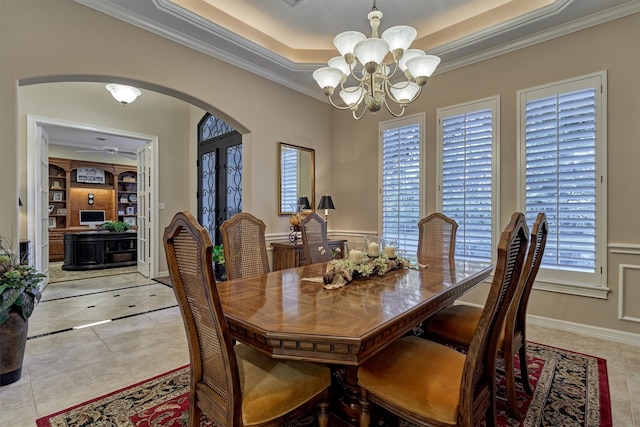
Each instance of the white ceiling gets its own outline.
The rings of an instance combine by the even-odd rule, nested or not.
[[[70,147],[79,151],[90,150],[99,150],[103,147],[116,147],[118,151],[134,153],[147,142],[146,140],[118,135],[101,131],[77,127],[53,125],[44,125],[43,128],[47,134],[50,144]],[[104,96],[110,96],[107,92]],[[125,156],[130,159],[133,156]]]
[[[311,76],[312,72],[337,53],[332,44],[333,37],[344,30],[356,30],[370,36],[370,28],[366,16],[373,6],[373,0],[74,0],[79,3],[274,81],[318,99],[326,99]],[[380,31],[395,25],[411,25],[417,29],[418,35],[413,46],[442,57],[442,61],[436,73],[450,70],[640,11],[640,0],[377,0],[377,7],[383,14]],[[46,128],[52,143],[79,147],[112,145],[126,151],[135,151],[144,141],[87,130],[52,126]]]
[[[318,99],[325,97],[311,76],[312,72],[337,53],[332,45],[333,36],[347,30],[356,30],[371,35],[366,16],[373,6],[373,0],[123,0],[74,0],[77,2],[282,84]],[[436,73],[446,71],[640,11],[640,0],[377,0],[377,7],[383,14],[380,30],[401,24],[414,26],[419,32],[413,46],[442,57],[442,61]]]

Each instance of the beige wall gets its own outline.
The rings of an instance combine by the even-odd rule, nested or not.
[[[426,112],[426,148],[427,152],[426,185],[427,214],[434,211],[436,206],[436,109],[491,96],[500,95],[500,202],[499,223],[504,225],[512,212],[518,208],[516,200],[516,91],[603,70],[608,70],[608,243],[613,246],[628,245],[630,254],[618,254],[616,248],[611,249],[608,258],[608,285],[611,289],[608,300],[534,291],[529,310],[530,314],[640,334],[640,322],[618,320],[618,299],[621,291],[618,272],[619,264],[629,264],[640,268],[640,199],[637,195],[640,181],[640,169],[637,165],[640,154],[640,58],[637,49],[626,48],[628,41],[640,39],[640,13],[453,71],[434,76],[417,102],[409,108],[407,114]],[[355,122],[348,113],[336,111],[334,115],[335,167],[334,171],[336,212],[331,218],[338,229],[377,230],[377,144],[377,122],[391,119],[389,113],[378,113],[377,117]],[[622,286],[628,299],[637,296],[637,270],[627,269]],[[625,304],[626,315],[640,319],[640,304],[630,299]],[[469,300],[481,304],[486,296],[486,288],[470,294]]]
[[[276,216],[276,141],[316,148],[316,198],[329,191],[338,209],[331,213],[331,228],[347,232],[375,231],[377,227],[377,122],[391,118],[383,112],[356,122],[347,111],[335,111],[325,104],[80,5],[70,0],[0,0],[0,175],[0,199],[17,201],[24,174],[24,133],[22,109],[18,110],[18,86],[33,81],[106,81],[116,78],[151,91],[173,95],[203,109],[219,114],[242,132],[246,148],[244,168],[245,209],[264,219],[268,233],[287,232],[287,218]],[[640,54],[626,45],[640,36],[640,14],[636,14],[515,52],[433,77],[420,100],[409,108],[407,114],[426,112],[426,142],[427,156],[426,187],[427,213],[435,210],[435,116],[437,108],[495,95],[501,96],[500,203],[499,222],[503,224],[516,206],[516,90],[603,70],[609,71],[608,137],[609,245],[628,249],[626,255],[610,250],[608,281],[611,292],[605,300],[533,291],[530,314],[640,334],[640,323],[618,320],[618,268],[622,263],[640,267],[640,200],[637,196],[640,171],[636,164],[640,154],[640,104]],[[195,157],[189,142],[195,116],[183,111],[189,130],[145,129],[145,133],[164,135],[173,140],[160,147],[161,201],[168,204],[161,221],[167,221],[173,210],[194,209],[193,183],[191,162]],[[18,207],[12,203],[0,203],[0,234],[18,236]],[[637,274],[626,274],[630,279],[622,281],[628,295],[637,296]],[[640,318],[638,304],[624,303],[629,316]],[[468,297],[475,302],[482,302],[486,293],[481,289]],[[104,118],[85,111],[87,122]],[[75,108],[90,110],[86,104]],[[150,125],[152,117],[142,117]]]
[[[17,200],[24,173],[24,126],[17,126],[24,121],[18,110],[18,86],[41,81],[107,81],[116,79],[136,85],[144,90],[169,94],[221,116],[242,133],[246,144],[243,164],[244,208],[265,221],[268,233],[288,232],[288,218],[277,216],[276,165],[276,142],[281,141],[316,149],[317,191],[330,191],[332,147],[332,111],[326,104],[234,67],[68,0],[0,0],[0,57],[1,61],[0,94],[3,104],[0,114],[0,172],[0,198],[8,200]],[[158,129],[152,129],[154,110],[139,113],[144,123],[144,133],[167,136],[160,149],[161,190],[165,195],[159,200],[168,206],[160,221],[168,224],[168,219],[176,210],[194,208],[195,189],[189,187],[193,167],[189,167],[188,120],[180,130],[169,129],[171,120],[163,120]],[[17,203],[0,203],[0,234],[13,236],[17,242],[19,217]],[[103,124],[103,118],[115,129],[124,122],[92,110],[91,103],[59,108],[67,112],[76,108],[83,111],[84,122]],[[115,105],[123,116],[135,108],[144,98],[125,108]],[[64,101],[59,97],[46,101],[52,103]],[[113,102],[105,91],[105,102]],[[21,109],[20,113],[38,113]],[[180,112],[188,117],[188,109]]]

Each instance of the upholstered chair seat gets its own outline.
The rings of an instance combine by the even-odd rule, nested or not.
[[[234,347],[238,362],[242,399],[242,416],[244,426],[260,425],[283,417],[294,407],[301,406],[312,399],[330,386],[330,370],[327,366],[305,362],[295,361],[283,361],[272,358],[243,344],[239,344]]]
[[[468,305],[461,304],[448,307],[440,312],[433,318],[429,322],[427,328],[428,333],[437,335],[444,338],[447,343],[464,348],[468,347],[475,332],[477,325],[482,313],[482,308]],[[498,345],[501,349],[504,341],[504,329],[502,329]]]
[[[359,384],[392,405],[402,407],[425,419],[438,421],[444,424],[456,425],[458,414],[461,382],[466,356],[448,347],[413,336],[407,336],[395,342],[368,361],[358,371]]]

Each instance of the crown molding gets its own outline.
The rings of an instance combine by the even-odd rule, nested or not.
[[[73,0],[86,6],[230,64],[319,100],[328,102],[311,77],[312,71],[325,64],[315,63],[296,63],[180,7],[168,0],[131,1],[127,0]],[[640,0],[619,0],[618,5],[574,19],[569,18],[582,12],[578,9],[590,5],[599,5],[598,0],[558,0],[551,5],[502,24],[429,50],[443,59],[436,74],[453,70],[556,38],[635,13],[640,12]]]

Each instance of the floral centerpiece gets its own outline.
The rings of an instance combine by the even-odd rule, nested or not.
[[[30,317],[34,309],[36,303],[40,300],[41,296],[39,285],[42,281],[45,275],[36,272],[34,267],[19,262],[19,256],[12,252],[12,248],[0,237],[0,326],[7,321],[12,307],[17,307],[25,320]]]
[[[327,269],[323,277],[324,286],[327,290],[341,287],[355,279],[375,275],[383,275],[390,271],[400,269],[409,268],[410,261],[402,257],[398,257],[390,258],[385,252],[376,257],[362,257],[362,260],[356,260],[352,257],[345,259],[334,259],[327,265]],[[321,252],[325,249],[319,246]],[[335,258],[334,253],[331,258]]]

